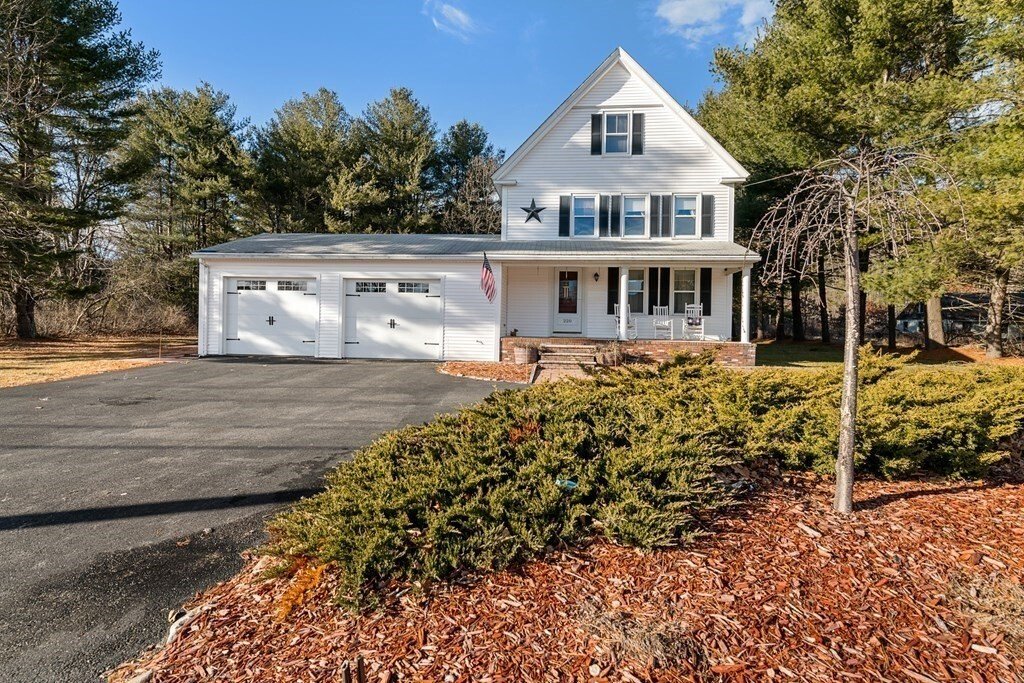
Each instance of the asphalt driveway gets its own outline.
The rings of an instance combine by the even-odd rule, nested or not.
[[[429,363],[278,361],[202,359],[53,383],[0,390],[0,628],[0,669],[4,681],[88,681],[167,634],[167,613],[200,590],[233,574],[241,565],[240,552],[261,542],[263,522],[275,509],[318,490],[325,472],[385,430],[428,420],[434,415],[483,398],[495,385],[441,375]]]

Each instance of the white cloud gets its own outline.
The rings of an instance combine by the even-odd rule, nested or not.
[[[746,44],[752,41],[764,20],[772,14],[773,9],[772,0],[660,0],[655,14],[666,23],[668,31],[693,42],[701,42],[726,35],[739,42]]]
[[[428,16],[436,29],[453,36],[465,42],[469,41],[473,35],[478,34],[481,30],[480,25],[466,12],[450,4],[433,0],[426,0],[423,7],[423,13]]]

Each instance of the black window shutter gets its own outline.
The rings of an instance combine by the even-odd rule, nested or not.
[[[609,267],[607,270],[607,276],[608,280],[607,285],[608,298],[607,305],[607,315],[615,315],[614,305],[618,303],[619,291],[619,267]]]
[[[613,195],[611,198],[610,225],[610,235],[613,237],[617,237],[621,236],[621,209],[622,197],[619,195]]]
[[[660,304],[657,300],[660,293],[660,283],[659,279],[660,269],[655,267],[650,267],[648,274],[648,281],[650,289],[648,300],[648,315],[653,315],[655,306]]]
[[[714,237],[715,221],[715,199],[714,195],[702,194],[701,219],[701,237]]]
[[[571,196],[562,195],[559,201],[559,229],[558,231],[559,237],[570,237],[570,210]]]
[[[671,295],[670,290],[671,284],[670,280],[671,276],[670,268],[665,267],[660,268],[659,291],[659,306],[672,306],[670,301]]]
[[[601,194],[599,204],[600,208],[599,215],[599,236],[604,237],[610,236],[609,235],[610,196]]]
[[[650,215],[649,219],[650,231],[650,237],[659,237],[660,235],[661,195],[651,195],[650,200]]]
[[[702,306],[702,314],[705,316],[711,316],[711,311],[712,287],[711,283],[712,279],[712,268],[700,268],[700,302]]]
[[[603,114],[593,114],[591,117],[591,155],[600,155],[602,151]]]
[[[662,212],[661,219],[661,237],[672,237],[672,230],[673,195],[663,195],[661,203]]]
[[[634,113],[632,117],[632,130],[631,153],[634,155],[642,155],[644,152],[643,138],[644,130],[644,113]]]

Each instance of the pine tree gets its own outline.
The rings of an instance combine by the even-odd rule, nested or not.
[[[343,167],[353,162],[348,157],[350,117],[334,92],[321,87],[316,93],[303,95],[300,99],[286,102],[267,125],[256,131],[253,152],[258,194],[267,220],[274,232],[323,232],[327,230],[326,214],[331,198],[331,182]]]
[[[487,166],[492,159],[499,163],[504,153],[500,150],[496,152],[488,139],[488,134],[480,124],[463,119],[453,124],[441,139],[438,150],[434,187],[438,200],[438,210],[443,214],[447,212],[452,203],[457,200],[471,172],[471,168],[477,159]]]
[[[957,201],[947,197],[944,208],[954,220],[962,210],[967,222],[965,239],[947,242],[944,247],[958,266],[961,278],[976,284],[989,293],[989,303],[985,336],[988,356],[1003,356],[1004,319],[1011,274],[1024,265],[1024,3],[1020,0],[966,0],[959,4],[969,35],[961,72],[960,110],[955,122],[953,143],[941,148],[946,163],[960,180]]]
[[[238,137],[245,125],[235,119],[235,109],[225,94],[204,83],[194,91],[178,91],[166,88],[149,93],[141,99],[139,115],[121,152],[123,166],[139,175],[132,188],[132,200],[125,212],[121,250],[124,259],[138,264],[140,272],[153,273],[151,285],[162,289],[162,298],[195,313],[197,290],[197,268],[189,254],[196,249],[243,236],[252,230],[252,224],[244,219],[251,185],[251,164]]]
[[[370,104],[361,118],[354,122],[351,133],[353,155],[359,161],[339,172],[332,184],[330,227],[335,230],[378,232],[408,232],[429,230],[434,221],[432,195],[437,160],[435,139],[436,129],[429,112],[406,88],[396,88],[384,99]]]
[[[103,177],[91,187],[90,201],[67,201],[67,178],[62,175],[61,155],[87,154],[102,159],[119,141],[131,110],[130,103],[141,85],[158,74],[158,58],[119,28],[120,16],[113,0],[0,0],[0,282],[3,295],[15,305],[17,335],[25,339],[36,336],[35,308],[37,301],[62,289],[66,283],[61,268],[76,258],[79,246],[74,239],[75,232],[110,216],[118,189],[104,166]]]

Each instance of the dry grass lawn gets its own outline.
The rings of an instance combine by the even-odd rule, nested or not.
[[[0,339],[0,388],[61,380],[82,376],[155,364],[169,358],[178,358],[195,351],[196,339],[187,337],[136,337],[132,338],[100,338],[22,341],[13,339]]]

